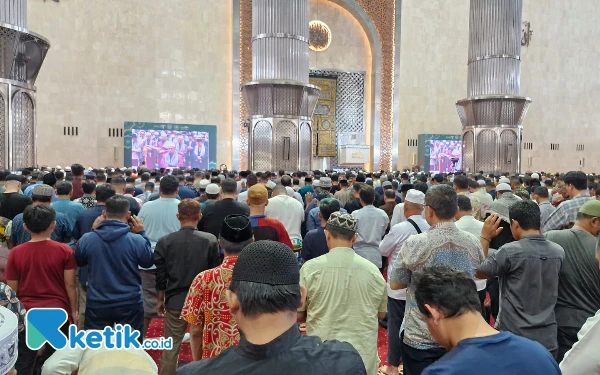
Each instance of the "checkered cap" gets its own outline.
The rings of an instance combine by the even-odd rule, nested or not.
[[[327,225],[338,227],[338,228],[353,232],[357,232],[356,231],[357,220],[352,216],[350,214],[338,212],[331,213],[331,215],[327,223]]]

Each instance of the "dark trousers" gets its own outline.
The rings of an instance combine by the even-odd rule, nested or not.
[[[420,350],[407,345],[403,342],[404,336],[404,332],[402,332],[401,339],[401,344],[403,361],[404,375],[420,375],[424,369],[438,360],[447,352],[445,350],[440,348],[436,349]]]
[[[133,305],[115,308],[104,309],[92,308],[86,305],[86,320],[84,326],[84,330],[104,330],[104,328],[108,326],[113,327],[117,324],[127,324],[131,326],[132,330],[136,330],[140,332],[139,341],[143,342],[144,316],[144,311],[142,302]]]
[[[480,302],[482,315],[487,323],[490,321],[490,315],[484,305],[487,294],[487,293],[486,289],[482,289],[484,290],[478,291]]]
[[[574,344],[574,343],[578,341],[577,335],[580,329],[576,327],[563,327],[559,326],[557,332],[557,339],[559,347],[557,355],[554,356],[559,364],[562,360],[566,352],[570,350]]]
[[[400,337],[400,328],[404,317],[406,302],[405,300],[399,300],[388,297],[388,311],[387,316],[388,338],[388,349],[387,362],[391,365],[397,367],[399,366],[402,360]]]
[[[55,351],[49,344],[45,344],[42,355],[38,356],[38,350],[32,350],[27,347],[25,330],[24,330],[18,334],[18,356],[14,367],[19,375],[40,375],[42,367],[45,362]],[[69,323],[67,323],[61,327],[61,331],[68,337],[68,331]]]

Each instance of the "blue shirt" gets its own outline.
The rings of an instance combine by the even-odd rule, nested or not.
[[[305,236],[303,242],[303,246],[301,252],[301,256],[304,262],[306,262],[312,259],[328,253],[328,248],[323,227],[320,226],[317,228],[309,231]]]
[[[152,250],[153,252],[159,239],[167,235],[180,230],[181,226],[177,217],[178,211],[179,200],[174,198],[162,198],[145,203],[139,213],[138,217],[142,219],[144,223],[145,232],[150,241]],[[154,264],[150,269],[155,269]]]
[[[57,212],[56,215],[56,226],[54,230],[51,234],[51,239],[54,241],[64,243],[66,239],[71,239],[72,235],[71,227],[67,218],[64,214]],[[10,241],[16,246],[27,242],[31,240],[31,233],[23,228],[23,213],[20,213],[13,219],[12,224],[11,236]]]
[[[51,207],[57,212],[63,213],[66,217],[69,223],[71,231],[73,229],[76,221],[78,213],[84,210],[84,206],[80,203],[71,201],[69,198],[60,198],[51,204]]]
[[[26,195],[30,197],[31,197],[33,189],[35,186],[43,183],[43,181],[38,181],[26,187],[26,189],[22,192]]]
[[[436,362],[425,369],[421,375],[479,375],[483,373],[489,375],[524,374],[531,375],[560,375],[561,371],[553,357],[541,344],[508,332],[501,332],[495,335],[483,337],[465,339],[459,342],[458,345]]]
[[[180,185],[178,188],[178,194],[181,200],[182,199],[188,199],[186,198],[194,199],[196,196],[194,192],[189,188],[185,186]]]
[[[78,213],[76,221],[73,230],[73,239],[78,240],[85,234],[91,232],[94,221],[101,215],[106,206],[102,205],[97,205],[89,209],[86,209]],[[88,274],[88,270],[87,266],[79,268],[79,281],[81,285],[87,286]]]
[[[309,211],[307,220],[306,221],[306,230],[309,231],[320,227],[321,225],[321,221],[319,216],[320,208],[318,207],[314,207]],[[342,206],[340,202],[340,212],[344,213],[348,213],[347,212]]]

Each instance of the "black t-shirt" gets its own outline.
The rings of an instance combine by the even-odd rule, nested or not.
[[[228,198],[206,205],[202,211],[202,218],[198,225],[198,230],[210,233],[214,235],[218,238],[220,233],[221,227],[224,220],[227,216],[234,214],[242,214],[249,215],[249,207],[245,204],[236,201],[230,198]]]
[[[16,216],[24,211],[27,206],[32,204],[31,198],[25,195],[18,193],[3,193],[0,197],[0,216],[12,220]]]

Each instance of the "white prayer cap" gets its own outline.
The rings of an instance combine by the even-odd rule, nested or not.
[[[510,179],[506,177],[503,177],[499,179],[499,183],[511,184],[510,183]]]
[[[18,340],[18,319],[14,312],[11,311],[4,307],[0,307],[0,358],[3,358],[0,362],[0,374],[5,374],[12,370],[16,362],[18,355],[18,348],[17,344]]]
[[[210,181],[206,179],[201,179],[203,180],[200,180],[199,184],[199,188],[204,189],[208,188],[207,187],[210,183]]]
[[[206,188],[206,190],[205,190],[207,194],[215,195],[220,193],[221,189],[220,189],[219,185],[215,184],[209,184]]]
[[[286,189],[287,194],[289,197],[293,197],[294,196],[294,192],[295,192],[291,187],[287,186],[285,187]]]
[[[406,195],[405,202],[409,202],[418,204],[423,205],[425,204],[425,194],[422,192],[418,190],[414,189],[410,189],[407,193]]]
[[[533,173],[531,176],[532,180],[533,179],[539,180],[540,177],[538,173]]]
[[[486,184],[485,180],[478,180],[477,182],[479,186],[483,186],[482,187],[486,185]]]
[[[510,185],[506,183],[499,183],[496,187],[496,191],[499,192],[511,192],[512,190]]]
[[[55,169],[58,170],[62,170],[62,167],[59,165],[57,165]]]

